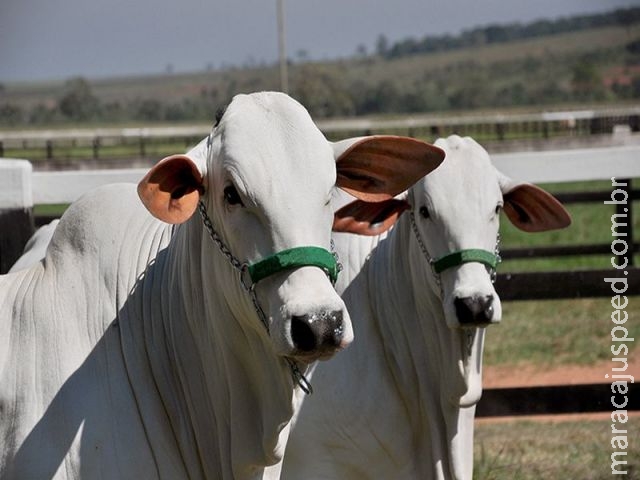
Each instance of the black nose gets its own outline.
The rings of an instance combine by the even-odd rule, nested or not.
[[[492,323],[494,312],[493,303],[494,297],[491,295],[476,297],[459,297],[454,300],[454,304],[458,320],[461,326],[485,326]]]
[[[300,353],[322,353],[336,350],[340,345],[343,335],[343,315],[342,311],[325,312],[291,316],[291,335],[294,346]]]

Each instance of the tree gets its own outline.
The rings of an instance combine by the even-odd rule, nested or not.
[[[387,56],[389,49],[389,42],[387,38],[384,34],[380,34],[377,39],[376,42],[376,54],[381,57],[383,58]]]
[[[83,78],[78,77],[68,81],[65,86],[65,93],[58,103],[58,107],[63,116],[70,120],[77,121],[84,121],[94,119],[99,116],[100,106],[99,100],[92,93],[89,83]]]
[[[600,74],[596,65],[587,59],[582,59],[573,66],[571,83],[574,96],[579,100],[589,100],[598,99],[602,97],[604,89],[602,80]]]

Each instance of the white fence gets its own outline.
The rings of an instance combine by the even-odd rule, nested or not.
[[[612,177],[623,178],[640,178],[640,145],[615,147],[548,151],[540,152],[494,153],[491,158],[498,169],[512,178],[537,183],[556,183],[573,181],[606,180]],[[31,185],[14,189],[9,195],[5,191],[5,197],[11,198],[29,196],[32,200],[30,205],[72,203],[84,193],[104,184],[124,182],[136,183],[146,174],[146,169],[107,170],[49,171],[31,172]],[[0,209],[10,208],[8,204],[1,203],[3,196],[0,196]],[[23,192],[24,187],[31,192]],[[11,188],[4,184],[4,188]]]

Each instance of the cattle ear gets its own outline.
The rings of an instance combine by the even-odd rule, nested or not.
[[[433,145],[408,137],[379,135],[381,136],[360,137],[341,141],[333,144],[337,167],[337,186],[359,199],[371,202],[378,202],[389,199],[406,190],[423,177],[440,165],[445,156],[444,151]]]
[[[187,155],[173,155],[165,158],[156,164],[138,184],[138,194],[142,202],[152,215],[164,222],[174,224],[183,223],[191,217],[197,206],[200,195],[203,191],[202,176],[193,161]]]
[[[534,184],[513,181],[500,173],[500,183],[505,203],[504,208],[505,213],[511,222],[518,228],[527,232],[538,232],[566,228],[571,224],[571,216],[559,201],[552,195]]]
[[[397,220],[403,211],[410,208],[409,204],[404,200],[391,198],[380,202],[373,203],[360,200],[356,200],[339,209],[334,215],[333,231],[338,232],[345,232],[371,236],[380,234],[388,230]]]

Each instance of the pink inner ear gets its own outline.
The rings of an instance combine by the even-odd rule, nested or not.
[[[541,188],[531,184],[521,184],[504,194],[505,205],[504,211],[511,222],[520,229],[527,232],[539,232],[565,228],[571,224],[571,216],[557,199]]]
[[[138,185],[138,193],[145,207],[157,218],[165,222],[173,224],[182,223],[190,218],[196,209],[199,198],[203,188],[202,183],[202,178],[196,166],[190,158],[184,155],[175,155],[163,159],[151,169]]]
[[[333,231],[340,232],[353,233],[370,236],[379,235],[392,227],[404,210],[408,209],[409,205],[406,201],[394,199],[390,199],[382,202],[373,203],[360,200],[354,201],[346,205],[337,211],[334,216],[334,220]]]

